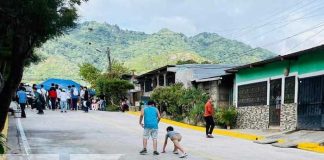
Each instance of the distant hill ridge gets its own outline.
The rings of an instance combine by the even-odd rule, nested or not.
[[[111,50],[111,57],[124,63],[126,66],[140,74],[141,73],[168,64],[174,64],[179,60],[187,60],[191,59],[200,62],[208,60],[213,63],[234,64],[243,64],[265,59],[274,56],[275,54],[267,50],[261,48],[257,48],[248,54],[241,56],[240,54],[253,48],[241,42],[224,38],[215,33],[209,33],[205,32],[189,37],[181,33],[177,33],[165,28],[156,33],[151,34],[147,34],[143,32],[125,30],[116,25],[112,25],[105,23],[100,23],[91,21],[79,24],[65,35],[47,42],[40,48],[36,51],[47,59],[37,65],[33,65],[25,71],[24,80],[29,81],[40,81],[44,79],[53,77],[58,78],[81,79],[78,75],[78,64],[85,62],[91,63],[103,70],[107,65],[107,56],[105,51],[108,46]]]

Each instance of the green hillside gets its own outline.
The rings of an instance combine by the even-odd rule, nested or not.
[[[124,63],[129,68],[136,71],[137,74],[168,64],[174,64],[179,60],[187,60],[192,59],[199,62],[208,60],[214,63],[241,64],[261,60],[275,55],[269,51],[259,48],[243,56],[237,56],[244,52],[253,48],[240,42],[224,38],[214,33],[201,33],[192,37],[188,37],[181,33],[176,33],[167,29],[163,29],[156,33],[151,34],[147,34],[143,32],[132,31],[120,29],[117,25],[112,25],[103,23],[91,22],[85,22],[68,31],[64,36],[62,36],[47,42],[40,48],[35,51],[46,59],[36,65],[32,65],[26,69],[23,80],[31,82],[38,82],[51,77],[68,78],[70,79],[81,80],[78,74],[78,63],[88,62],[103,70],[107,67],[107,62],[106,47],[111,48],[111,57]]]

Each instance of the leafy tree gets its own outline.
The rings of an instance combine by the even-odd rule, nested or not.
[[[121,78],[123,74],[125,74],[129,73],[129,69],[125,67],[123,63],[121,63],[118,61],[113,59],[112,62],[112,68],[110,72],[109,70],[106,74],[107,77],[111,79],[115,79],[116,78],[120,79]]]
[[[73,27],[78,16],[76,6],[87,0],[8,0],[2,0],[0,3],[0,17],[1,21],[0,26],[0,72],[3,83],[0,84],[4,87],[0,93],[0,130],[3,129],[11,99],[15,92],[22,77],[24,66],[35,59],[34,49],[41,46],[43,43],[52,38],[63,34],[68,28]]]
[[[177,118],[181,117],[182,113],[181,106],[179,102],[179,98],[183,95],[183,85],[180,83],[179,83],[166,87],[159,87],[154,89],[151,95],[151,98],[158,103],[160,111],[162,112],[165,111],[172,116],[172,117],[177,119]],[[166,106],[166,110],[163,109],[162,106]]]
[[[108,100],[109,100],[111,104],[116,105],[116,102],[120,102],[118,101],[125,96],[128,90],[133,89],[134,89],[134,85],[129,82],[129,81],[117,79],[108,79],[104,76],[102,76],[96,80],[96,91],[98,95],[105,95]]]
[[[84,63],[80,65],[79,66],[79,74],[85,81],[89,82],[92,86],[94,85],[96,80],[100,74],[100,70],[93,66],[92,64],[88,63]]]

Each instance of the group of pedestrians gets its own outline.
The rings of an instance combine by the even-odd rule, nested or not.
[[[161,118],[160,114],[153,101],[148,101],[148,105],[143,108],[142,107],[139,123],[144,129],[143,138],[143,148],[140,152],[141,155],[147,154],[147,142],[149,138],[152,138],[153,144],[153,155],[159,155],[159,152],[157,150],[158,127],[158,124]],[[168,140],[169,138],[173,143],[174,147],[173,152],[175,154],[179,154],[178,149],[181,153],[181,154],[179,158],[183,158],[187,157],[187,154],[184,149],[180,144],[181,139],[182,141],[182,136],[179,132],[175,131],[173,127],[171,126],[170,126],[166,128],[167,133],[165,137],[162,153],[166,153],[166,148]],[[204,114],[204,118],[206,122],[206,137],[209,138],[214,138],[212,134],[215,126],[214,117],[213,119],[214,111],[213,102],[211,96],[206,103],[205,105]],[[142,123],[142,122],[144,118],[144,123]]]
[[[75,85],[68,86],[66,89],[60,88],[58,84],[52,83],[50,88],[48,91],[44,89],[44,85],[40,85],[39,89],[35,83],[32,87],[32,91],[27,91],[29,86],[24,86],[24,84],[20,84],[19,88],[16,93],[15,99],[18,102],[21,109],[21,117],[26,118],[25,108],[30,104],[32,109],[36,108],[38,110],[38,114],[44,114],[44,109],[49,109],[54,111],[60,108],[62,113],[66,113],[67,110],[76,111],[80,109],[85,110],[83,111],[88,112],[91,105],[91,99],[95,99],[89,93],[88,87],[80,87],[80,91]],[[98,101],[101,110],[103,105],[105,105],[104,101]]]

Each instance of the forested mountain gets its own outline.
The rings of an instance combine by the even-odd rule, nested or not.
[[[110,48],[112,58],[124,63],[127,67],[139,74],[152,69],[168,64],[174,64],[179,60],[187,60],[191,59],[198,62],[207,61],[214,63],[241,64],[252,62],[268,58],[275,55],[272,52],[259,48],[240,56],[245,52],[253,48],[243,43],[237,41],[224,38],[214,33],[201,33],[192,37],[188,37],[181,33],[176,33],[167,29],[161,29],[158,33],[148,34],[142,32],[132,31],[120,29],[117,25],[112,25],[104,23],[90,22],[85,22],[68,31],[64,36],[62,36],[47,42],[40,48],[35,51],[45,59],[37,65],[33,65],[26,69],[24,76],[24,81],[41,81],[47,78],[53,77],[62,78],[67,78],[79,80],[78,71],[78,64],[85,62],[93,63],[94,65],[103,70],[107,67],[107,59],[106,48]]]

